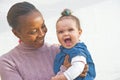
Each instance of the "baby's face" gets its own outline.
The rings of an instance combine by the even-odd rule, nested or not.
[[[44,23],[44,21],[41,14],[39,12],[35,11],[36,12],[32,12],[30,13],[19,17],[19,27],[20,29],[18,33],[17,31],[17,36],[19,37],[22,42],[26,44],[34,47],[37,48],[41,47],[44,43],[44,38],[47,31],[47,29]]]
[[[67,48],[73,48],[71,47],[75,46],[75,44],[79,42],[79,38],[81,34],[82,30],[78,30],[77,26],[75,21],[71,19],[63,19],[59,21],[58,22],[56,26],[56,30],[58,39],[62,46],[66,47]]]

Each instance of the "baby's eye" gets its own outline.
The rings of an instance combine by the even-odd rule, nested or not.
[[[70,28],[72,29],[67,30],[70,31],[74,31],[74,29]]]
[[[59,31],[56,33],[60,34],[64,32],[63,31]]]

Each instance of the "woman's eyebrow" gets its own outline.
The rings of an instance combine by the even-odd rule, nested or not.
[[[42,25],[46,24],[45,23],[45,20],[44,19]]]

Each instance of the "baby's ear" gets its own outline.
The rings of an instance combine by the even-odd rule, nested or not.
[[[82,33],[82,29],[80,29],[79,32],[80,36]]]
[[[13,29],[12,30],[12,31],[16,37],[20,38],[20,34],[17,30]]]

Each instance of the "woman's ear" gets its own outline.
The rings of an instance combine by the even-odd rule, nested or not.
[[[19,33],[16,29],[12,29],[12,31],[16,37],[20,38],[20,31]]]

